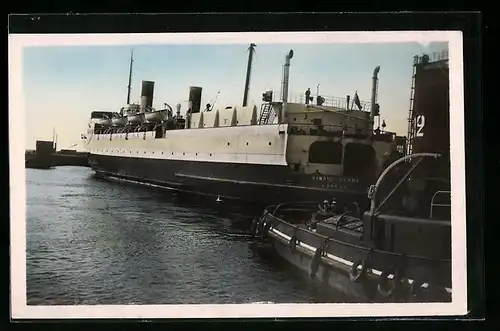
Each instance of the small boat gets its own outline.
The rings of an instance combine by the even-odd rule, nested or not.
[[[172,108],[167,104],[165,104],[166,109],[157,110],[147,111],[143,114],[145,115],[145,120],[150,123],[157,123],[162,122],[172,117]]]
[[[106,127],[111,126],[111,124],[112,112],[102,111],[95,111],[91,113],[91,123],[102,127]]]
[[[140,124],[144,123],[145,119],[145,114],[143,113],[137,112],[139,113],[129,113],[127,117],[128,123],[133,124]]]
[[[265,208],[263,215],[252,223],[252,234],[271,246],[277,254],[293,265],[308,273],[310,277],[326,284],[360,302],[451,302],[451,228],[450,191],[442,187],[450,184],[445,181],[429,182],[436,179],[415,170],[422,159],[431,157],[426,169],[434,169],[432,164],[441,154],[417,153],[400,158],[387,167],[375,184],[370,187],[368,196],[371,201],[370,209],[362,214],[358,207],[338,206],[334,200],[319,202],[291,202]],[[412,200],[418,191],[419,201]],[[406,187],[413,187],[401,193]],[[419,212],[414,211],[417,205]]]
[[[112,124],[112,125],[117,127],[121,127],[125,126],[128,122],[127,116],[122,115],[118,113],[114,113],[112,119],[111,118]]]

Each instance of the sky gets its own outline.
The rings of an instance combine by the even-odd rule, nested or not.
[[[183,113],[186,108],[190,85],[203,87],[202,105],[215,102],[215,108],[242,104],[248,56],[248,44],[216,44],[184,45],[167,44],[163,45],[83,46],[23,47],[22,64],[22,79],[26,121],[26,149],[34,149],[36,140],[51,140],[54,129],[58,137],[58,149],[70,148],[81,150],[80,134],[85,132],[91,111],[97,110],[118,111],[126,102],[130,57],[133,48],[134,54],[131,101],[140,102],[141,80],[155,81],[153,107],[162,107],[165,102],[175,108],[176,103],[181,103]],[[290,64],[289,101],[297,100],[308,87],[315,96],[318,83],[320,95],[340,97],[353,96],[356,90],[362,102],[370,100],[373,69],[380,65],[378,102],[380,106],[381,119],[386,120],[387,130],[406,136],[412,71],[413,56],[425,53],[439,52],[449,49],[446,42],[424,45],[414,42],[409,43],[289,44],[257,44],[253,61],[249,97],[249,103],[254,103],[260,108],[262,93],[273,89],[277,95],[281,91],[282,69],[286,55],[291,48],[295,52]]]

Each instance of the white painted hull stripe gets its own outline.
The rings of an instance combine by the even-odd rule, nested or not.
[[[355,263],[344,259],[329,253],[327,253],[326,256],[331,259],[335,261],[339,262],[350,267]],[[291,237],[272,227],[268,230],[271,231],[277,235],[282,237],[289,241],[290,241]],[[302,247],[312,252],[316,252],[316,248],[301,242],[297,243]],[[379,276],[383,273],[380,271],[375,269],[371,269],[372,274]],[[421,287],[426,288],[430,285],[427,283],[421,284]],[[394,274],[389,274],[387,278],[392,279],[394,278]],[[413,284],[414,280],[408,279],[409,284]],[[448,293],[452,293],[450,288],[445,288]],[[362,269],[359,265],[357,269]]]
[[[92,155],[97,155],[113,157],[132,158],[145,159],[178,161],[195,162],[228,163],[265,165],[282,166],[287,166],[286,158],[284,154],[240,154],[190,153],[174,153],[174,156],[169,150],[153,150],[149,147],[145,146],[141,148],[110,148],[90,149],[88,152]]]

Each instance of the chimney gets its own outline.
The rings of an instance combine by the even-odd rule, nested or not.
[[[146,109],[150,109],[152,106],[153,102],[154,86],[154,82],[150,81],[142,81],[141,97],[140,104],[140,113],[144,113]]]
[[[196,87],[192,86],[190,87],[189,96],[189,107],[191,111],[191,113],[198,113],[200,112],[201,104],[202,88],[200,87]]]
[[[378,74],[380,70],[380,66],[377,66],[374,70],[372,80],[372,91],[371,96],[370,113],[371,111],[370,118],[371,122],[374,122],[376,104],[378,81]]]

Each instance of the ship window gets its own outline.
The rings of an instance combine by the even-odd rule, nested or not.
[[[317,141],[312,143],[309,149],[309,163],[334,164],[342,164],[342,151],[343,147],[341,143],[337,142],[325,141]]]
[[[271,145],[271,142],[269,142],[269,145]]]
[[[376,162],[375,152],[374,148],[370,145],[361,144],[355,143],[350,143],[345,146],[344,162],[343,173],[344,176],[370,176],[375,173],[375,166]]]

